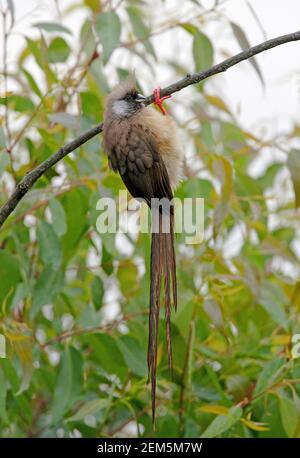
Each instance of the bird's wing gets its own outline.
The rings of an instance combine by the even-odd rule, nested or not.
[[[117,169],[119,172],[125,185],[133,197],[137,197],[144,198],[150,206],[151,198],[167,198],[171,200],[173,197],[168,174],[166,167],[160,154],[154,136],[150,131],[139,124],[133,124],[124,134],[125,138],[120,138],[120,140],[110,154],[110,160],[113,169]]]

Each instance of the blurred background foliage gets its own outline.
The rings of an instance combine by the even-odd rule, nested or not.
[[[168,372],[162,315],[159,349],[156,432],[152,427],[146,362],[150,240],[148,235],[112,234],[98,235],[96,203],[101,196],[114,196],[124,187],[119,177],[110,172],[102,149],[100,136],[89,141],[40,178],[2,228],[0,235],[0,329],[6,340],[6,358],[0,359],[0,437],[116,437],[120,436],[171,437],[300,437],[300,363],[292,354],[291,336],[300,332],[299,271],[299,151],[289,149],[290,140],[299,137],[299,126],[295,125],[284,135],[266,139],[242,128],[214,86],[208,81],[188,89],[189,97],[174,96],[167,106],[181,128],[186,152],[184,180],[175,194],[179,197],[205,197],[205,237],[201,245],[185,246],[183,236],[177,235],[176,246],[178,265],[179,307],[172,320],[174,356],[173,380]],[[190,14],[185,18],[178,10],[176,19],[166,17],[157,27],[151,2],[81,0],[64,9],[64,2],[58,2],[57,20],[50,23],[46,13],[44,22],[32,22],[33,36],[24,36],[23,46],[13,55],[14,71],[7,69],[7,43],[18,31],[14,1],[3,0],[1,5],[3,60],[1,75],[0,124],[0,181],[1,203],[5,202],[14,186],[25,174],[56,151],[66,142],[102,120],[106,96],[113,84],[135,69],[142,90],[147,94],[163,79],[159,72],[164,67],[170,84],[190,72],[202,70],[215,63],[214,46],[207,32],[210,22],[221,19],[241,48],[249,46],[246,33],[218,10],[222,1],[212,2],[211,8],[204,8],[201,1],[188,1]],[[156,37],[168,30],[176,38],[179,29],[184,30],[186,64],[177,61],[173,48],[168,61],[159,61]],[[251,174],[252,163],[262,158],[266,149],[283,152],[285,159],[262,164],[258,176]],[[73,31],[67,18],[76,10],[81,10],[85,20]],[[256,73],[263,86],[263,76],[256,59],[246,68]]]

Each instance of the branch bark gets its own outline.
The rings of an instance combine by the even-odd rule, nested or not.
[[[103,128],[103,123],[101,123],[81,135],[61,148],[50,157],[23,177],[8,200],[0,209],[0,227],[14,210],[23,197],[32,187],[39,178],[43,174],[67,155],[98,134],[102,132]],[[258,54],[270,49],[286,43],[300,40],[300,30],[293,33],[274,38],[266,41],[258,45],[241,52],[201,72],[186,76],[177,82],[161,89],[161,96],[170,95],[181,90],[190,85],[198,83],[214,75],[225,72],[231,67]],[[144,101],[148,105],[154,102],[153,94]]]

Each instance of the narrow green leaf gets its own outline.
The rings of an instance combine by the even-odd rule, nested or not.
[[[85,232],[88,226],[87,223],[86,213],[87,211],[87,202],[86,197],[79,189],[75,189],[70,192],[62,199],[62,203],[66,213],[67,231],[64,235],[62,239],[63,250],[64,254],[64,259],[67,261],[75,254],[79,247],[79,243]]]
[[[127,370],[124,359],[119,347],[115,338],[107,334],[101,333],[96,334],[98,335],[93,335],[85,337],[85,341],[93,348],[93,352],[95,360],[100,364],[101,369],[110,374],[116,374],[120,377],[123,377]],[[106,351],[109,347],[109,352]]]
[[[81,101],[82,113],[86,116],[93,118],[98,119],[99,114],[102,110],[102,105],[99,97],[95,94],[91,92],[81,92],[80,95]]]
[[[284,363],[284,359],[277,357],[267,363],[264,367],[258,378],[253,395],[256,396],[264,391],[275,382],[283,367]]]
[[[59,239],[52,226],[43,220],[39,222],[37,230],[37,238],[39,246],[40,254],[42,260],[45,266],[51,266],[54,270],[59,268],[61,264],[62,258],[61,244]]]
[[[15,394],[17,396],[26,391],[29,387],[32,376],[33,371],[32,350],[32,341],[29,337],[21,340],[13,341],[13,347],[20,361],[22,371],[21,380],[21,384],[18,390]]]
[[[297,410],[293,400],[284,396],[279,396],[279,402],[280,412],[282,424],[286,433],[289,438],[299,437],[300,414]]]
[[[233,22],[230,22],[234,35],[240,46],[242,50],[245,50],[250,48],[251,46],[247,37],[245,33],[239,25]],[[262,73],[255,57],[250,57],[249,61],[253,67],[258,76],[263,87],[265,86],[265,83],[263,78]]]
[[[209,438],[218,437],[229,429],[238,422],[242,415],[242,409],[238,406],[233,406],[229,411],[227,415],[220,415],[216,417],[204,432],[201,437],[205,438]]]
[[[57,235],[57,236],[61,236],[65,234],[67,230],[66,219],[66,217],[64,209],[62,205],[58,199],[54,198],[52,198],[49,202],[49,206],[51,211],[52,219],[52,225],[54,230]]]
[[[199,31],[197,31],[194,36],[193,47],[193,53],[196,71],[199,72],[208,68],[212,65],[213,61],[213,47],[210,40],[206,35]]]
[[[113,257],[109,251],[103,245],[102,256],[101,267],[102,267],[104,271],[107,275],[111,275],[113,271]]]
[[[66,27],[60,24],[52,22],[38,22],[34,24],[33,23],[33,27],[39,28],[41,30],[48,32],[61,32],[69,34],[72,34],[72,32]]]
[[[88,415],[93,415],[98,412],[98,411],[107,407],[109,400],[110,399],[105,399],[101,398],[103,399],[94,399],[87,402],[83,404],[77,412],[66,420],[67,422],[76,421],[81,421],[85,419],[85,417],[90,416]]]
[[[190,23],[181,23],[180,26],[182,28],[190,34],[194,36],[198,31],[198,28],[194,25]]]
[[[121,351],[128,366],[133,372],[142,377],[147,376],[147,369],[146,360],[144,352],[139,345],[136,339],[134,339],[128,336],[124,336],[118,339],[117,343]]]
[[[25,112],[34,110],[35,107],[32,101],[27,97],[26,97],[19,95],[13,95],[8,98],[9,105],[12,110],[20,112]]]
[[[104,294],[104,286],[102,281],[100,277],[96,276],[98,277],[95,277],[92,283],[92,296],[94,305],[96,310],[98,310],[101,308]]]
[[[274,283],[266,282],[262,284],[262,285],[258,301],[263,307],[274,321],[281,326],[286,330],[288,329],[288,319],[284,307],[285,304],[287,304],[287,299],[283,293],[280,287]]]
[[[1,305],[8,294],[13,292],[16,288],[18,284],[21,280],[21,276],[19,268],[20,265],[16,257],[12,255],[9,251],[0,250],[0,277],[1,281],[0,294],[0,303]]]
[[[34,287],[33,293],[32,304],[30,311],[30,318],[33,319],[37,314],[43,305],[51,303],[62,288],[64,281],[64,277],[63,273],[59,269],[48,266],[41,274],[36,283]]]
[[[128,15],[134,32],[134,33],[138,39],[140,39],[146,50],[148,52],[155,58],[155,52],[153,47],[151,43],[148,38],[150,34],[150,29],[146,25],[143,17],[142,12],[137,6],[131,6],[127,8]]]
[[[36,95],[38,95],[38,97],[42,98],[43,96],[35,80],[31,74],[24,68],[22,68],[22,71],[26,78],[31,88]]]
[[[102,13],[97,18],[95,26],[98,36],[103,47],[103,60],[105,64],[108,61],[113,51],[118,45],[120,41],[121,29],[121,23],[118,16],[115,12],[110,11]]]
[[[82,357],[78,350],[72,347],[67,347],[63,353],[59,369],[53,398],[52,413],[53,419],[52,417],[53,424],[56,424],[69,409],[78,398],[82,387]]]

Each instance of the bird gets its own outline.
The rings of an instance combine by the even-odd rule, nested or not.
[[[137,91],[135,78],[130,78],[115,87],[106,99],[106,107],[104,116],[103,139],[103,148],[108,157],[109,167],[115,172],[119,173],[129,193],[135,198],[144,199],[151,210],[152,218],[156,215],[157,230],[152,231],[150,269],[149,331],[147,356],[148,374],[148,380],[151,384],[152,412],[152,419],[154,424],[156,405],[156,380],[159,318],[162,305],[162,295],[165,308],[166,340],[169,366],[172,372],[171,309],[177,310],[177,294],[176,263],[174,241],[174,218],[173,193],[182,178],[183,149],[178,136],[176,122],[167,115],[162,103],[159,87],[154,92],[154,98],[161,111],[144,103],[145,97]],[[164,199],[169,204],[161,207],[154,204]]]

